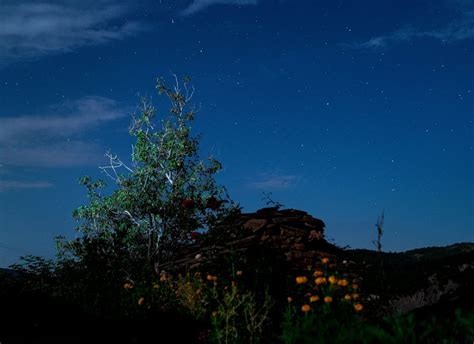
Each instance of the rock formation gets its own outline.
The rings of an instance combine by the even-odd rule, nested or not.
[[[286,265],[284,269],[286,274],[306,270],[309,265],[314,269],[320,265],[322,257],[332,258],[332,262],[341,261],[345,251],[327,242],[324,237],[324,221],[310,216],[307,212],[293,209],[280,210],[276,207],[262,208],[253,213],[242,213],[230,222],[221,224],[213,228],[201,239],[179,251],[172,260],[158,267],[156,271],[183,272],[187,270],[201,270],[224,258],[233,252],[243,256],[251,256],[257,252],[256,261],[266,258],[275,264]],[[345,260],[343,264],[338,264],[338,271],[354,278],[359,277],[352,262]],[[247,267],[251,269],[255,261],[250,261]],[[266,255],[271,257],[258,257],[258,255]],[[212,240],[218,237],[222,240]]]

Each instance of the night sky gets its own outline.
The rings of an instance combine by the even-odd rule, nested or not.
[[[202,107],[191,124],[193,138],[201,133],[199,160],[213,155],[224,167],[214,178],[247,213],[267,206],[264,192],[285,208],[301,209],[326,222],[326,237],[337,245],[374,249],[377,217],[385,210],[383,251],[396,251],[474,241],[474,148],[474,0],[381,0],[374,1],[320,0],[140,0],[60,0],[40,1],[1,0],[0,9],[0,267],[14,263],[20,255],[31,254],[53,257],[55,251],[53,237],[59,234],[75,238],[72,210],[88,202],[85,188],[77,183],[84,174],[109,181],[98,167],[107,165],[107,149],[129,163],[133,138],[127,135],[132,113],[138,110],[139,96],[150,95],[158,111],[157,122],[168,117],[168,101],[155,93],[156,77],[163,76],[172,82],[172,73],[191,76],[196,92],[194,102]]]

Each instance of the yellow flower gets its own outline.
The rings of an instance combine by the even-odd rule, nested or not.
[[[316,295],[314,296],[310,296],[310,301],[311,303],[314,302],[318,301],[320,298],[320,297]]]
[[[195,272],[194,276],[199,278],[200,276],[201,278],[201,273],[199,272]]]
[[[359,294],[355,293],[353,293],[352,296],[352,298],[356,300],[357,299],[359,298]]]
[[[307,282],[307,277],[303,276],[300,276],[296,277],[296,283],[299,284],[303,284]]]
[[[362,310],[363,308],[362,304],[358,303],[354,305],[354,308],[356,312],[358,312]]]
[[[323,264],[327,264],[329,262],[329,258],[322,258],[322,260],[321,260]]]
[[[325,284],[327,281],[325,277],[319,277],[315,279],[315,283],[316,285]]]
[[[307,312],[311,310],[311,307],[307,304],[306,304],[302,306],[301,309],[303,312]]]
[[[324,272],[322,271],[316,270],[313,274],[314,277],[320,277],[324,275]]]
[[[338,281],[338,285],[343,286],[347,286],[349,282],[345,279],[342,279]]]
[[[244,273],[240,270],[236,272],[237,277],[238,276],[240,276]]]
[[[329,296],[327,296],[324,298],[324,302],[329,303],[331,303],[333,300],[333,298]]]
[[[290,297],[287,297],[288,304],[289,303],[290,303],[294,300]]]
[[[208,273],[207,278],[208,281],[212,281],[214,276],[213,276],[209,274]]]
[[[127,289],[131,289],[135,286],[131,283],[128,283],[128,282],[124,284],[124,288]]]
[[[158,289],[160,287],[158,283],[154,283],[153,286],[154,289]]]
[[[145,302],[145,301],[144,297],[141,297],[138,301],[138,305],[140,305],[140,306],[144,304]]]
[[[344,298],[346,301],[350,301],[352,299],[350,295],[348,294],[347,293],[344,297]]]
[[[330,276],[328,279],[331,284],[333,284],[337,283],[337,278],[334,276]]]

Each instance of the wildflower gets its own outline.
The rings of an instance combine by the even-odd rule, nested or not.
[[[353,293],[352,296],[352,298],[356,300],[357,299],[359,298],[359,294],[355,293]]]
[[[196,295],[198,295],[202,293],[202,291],[200,288],[196,290]]]
[[[313,274],[314,277],[320,277],[324,275],[324,272],[322,271],[316,270]]]
[[[333,298],[329,296],[327,296],[324,298],[324,302],[329,303],[331,303],[333,300]]]
[[[354,284],[356,283],[352,284],[352,288],[355,290],[359,289],[358,288],[358,284]]]
[[[166,274],[165,276],[164,274],[160,276],[160,281],[162,281],[162,282],[167,280]]]
[[[288,304],[289,302],[290,304],[293,300],[292,297],[287,297]]]
[[[338,281],[338,285],[343,286],[344,286],[344,287],[348,285],[349,282],[345,279],[342,279]]]
[[[207,280],[210,281],[214,280],[213,279],[213,276],[209,274],[207,276]]]
[[[306,313],[307,312],[311,310],[311,308],[308,304],[304,304],[301,308],[302,311]]]
[[[322,260],[321,260],[323,264],[327,264],[329,262],[329,258],[322,258]]]
[[[145,301],[144,297],[141,297],[138,301],[138,305],[140,305],[140,306],[144,304],[145,302]]]
[[[159,284],[158,283],[154,283],[153,286],[154,289],[158,289],[159,288]]]
[[[336,284],[337,282],[337,278],[334,276],[330,276],[328,279],[328,281],[332,284]]]
[[[200,278],[201,277],[201,273],[199,272],[195,272],[194,276]]]
[[[362,304],[358,303],[354,305],[354,308],[356,312],[358,312],[362,310],[363,308]]]
[[[212,279],[215,283],[217,280],[217,276],[212,276]]]
[[[237,277],[238,276],[240,276],[244,273],[240,270],[236,272]]]
[[[303,284],[307,282],[307,277],[303,276],[300,276],[296,277],[296,283],[299,284]]]
[[[213,311],[212,313],[212,317],[216,317],[218,314],[218,312],[217,311]]]
[[[315,283],[316,285],[325,284],[327,281],[325,277],[319,277],[315,279]]]
[[[319,296],[315,295],[314,296],[310,296],[310,301],[311,303],[314,302],[318,301],[320,298]]]
[[[344,300],[349,301],[352,299],[351,295],[347,294],[344,296]]]
[[[131,283],[128,283],[128,282],[124,284],[124,288],[127,289],[131,289],[135,286]]]

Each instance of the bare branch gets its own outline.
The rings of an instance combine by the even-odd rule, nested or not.
[[[109,158],[109,161],[110,165],[106,166],[99,166],[99,168],[117,183],[121,183],[120,178],[116,170],[121,167],[122,167],[126,168],[129,172],[133,173],[134,171],[131,169],[117,157],[117,155],[114,156],[110,153],[108,152],[104,155]],[[114,178],[110,173],[108,173],[107,169],[112,169],[113,172],[115,176]]]

